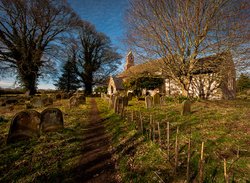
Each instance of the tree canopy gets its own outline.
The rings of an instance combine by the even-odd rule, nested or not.
[[[72,91],[74,91],[81,87],[80,80],[78,79],[76,61],[76,52],[73,48],[68,56],[68,59],[64,66],[63,67],[62,74],[59,78],[55,85],[59,90],[63,90],[67,92]]]
[[[117,69],[120,64],[120,60],[121,56],[117,53],[115,48],[113,47],[109,38],[104,34],[100,32],[96,31],[95,27],[91,24],[89,22],[83,21],[79,29],[78,36],[79,43],[78,50],[78,74],[81,79],[82,83],[84,84],[85,92],[87,95],[92,93],[92,89],[95,84],[100,84],[106,82],[108,77]]]
[[[1,71],[5,71],[7,69],[14,69],[16,72],[18,77],[25,89],[30,91],[30,94],[35,94],[37,82],[42,73],[42,68],[48,67],[52,65],[52,59],[47,55],[50,53],[59,45],[59,41],[63,40],[65,33],[69,31],[79,23],[79,19],[78,17],[64,0],[35,0],[37,1],[29,0],[0,0],[0,67]]]
[[[197,1],[191,0],[131,0],[131,4],[127,16],[128,32],[127,37],[127,41],[130,47],[134,49],[139,54],[149,59],[156,58],[160,58],[164,60],[165,64],[163,67],[176,82],[182,87],[183,95],[187,96],[196,64],[199,58],[206,56],[219,54],[232,51],[246,55],[249,51],[249,1],[245,0],[201,0]],[[242,54],[238,59],[243,58]]]

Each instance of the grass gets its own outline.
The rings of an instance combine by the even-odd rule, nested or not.
[[[81,105],[77,108],[69,109],[68,104],[68,100],[61,100],[54,103],[53,107],[58,107],[64,114],[64,129],[58,132],[42,133],[40,137],[32,139],[28,141],[7,145],[5,143],[7,136],[11,118],[15,113],[23,109],[25,106],[16,106],[14,111],[9,111],[5,108],[0,109],[2,113],[0,124],[1,141],[0,150],[0,182],[69,182],[74,176],[74,172],[71,171],[77,166],[81,157],[84,128],[86,124],[86,118],[88,111],[88,105]],[[36,108],[37,111],[41,112],[44,108]]]
[[[145,110],[144,101],[131,100],[127,108],[128,114],[125,120],[107,109],[108,103],[98,102],[100,108],[103,114],[107,119],[107,128],[113,135],[113,145],[115,149],[120,149],[115,154],[122,182],[158,182],[162,179],[166,182],[177,182],[185,180],[187,151],[187,143],[190,136],[192,145],[191,168],[191,180],[198,180],[198,168],[201,146],[201,142],[205,142],[205,148],[204,152],[205,159],[204,182],[224,182],[223,169],[223,159],[227,160],[227,169],[229,176],[231,182],[250,182],[250,125],[249,121],[250,107],[250,101],[245,100],[223,101],[197,101],[193,103],[192,108],[193,114],[181,117],[181,105],[179,101],[168,99],[165,105]],[[152,115],[155,122],[159,122],[161,127],[162,142],[160,145],[157,141],[153,142],[147,139],[147,135],[141,136],[140,127],[139,113],[142,113],[145,128],[149,128],[149,116]],[[177,125],[180,129],[179,140],[179,162],[177,176],[173,174],[175,137]],[[170,161],[167,161],[166,155],[167,151],[166,132],[167,122],[170,122]],[[127,122],[130,121],[132,110],[134,114],[134,122]],[[239,148],[239,158],[237,158],[237,152]]]
[[[143,101],[131,100],[127,109],[127,113],[126,118],[122,118],[111,110],[108,109],[108,104],[101,99],[97,99],[98,106],[105,124],[106,130],[112,135],[112,147],[113,157],[116,162],[118,174],[118,181],[123,182],[184,182],[186,172],[187,142],[191,135],[191,181],[197,181],[198,177],[199,163],[201,143],[205,141],[204,158],[205,156],[204,175],[204,182],[224,182],[223,171],[223,159],[227,159],[227,170],[229,174],[230,182],[250,182],[250,125],[249,121],[250,117],[250,101],[246,99],[242,100],[226,101],[197,101],[192,104],[192,114],[185,116],[181,116],[181,101],[169,98],[164,106],[160,106],[150,109],[145,109]],[[38,138],[9,145],[5,144],[11,119],[14,114],[24,109],[24,105],[17,105],[12,109],[5,107],[0,107],[0,182],[73,182],[76,171],[84,149],[82,145],[83,141],[84,129],[87,123],[86,119],[89,108],[89,99],[87,99],[87,105],[81,105],[77,108],[69,109],[68,100],[60,100],[54,103],[53,107],[57,107],[63,111],[65,128],[59,132],[44,133]],[[160,123],[162,140],[160,145],[158,141],[151,141],[147,136],[150,115],[152,115],[154,121]],[[179,129],[179,159],[178,163],[177,174],[174,173],[174,154],[176,129],[178,125]],[[170,122],[170,161],[167,160],[167,140],[166,132],[167,122]],[[143,134],[140,130],[139,119],[140,112],[142,115],[145,130]],[[135,121],[131,122],[131,112]],[[36,108],[40,112],[45,108]],[[239,149],[239,158],[237,158],[237,152]]]

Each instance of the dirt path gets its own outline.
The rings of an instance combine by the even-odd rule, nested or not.
[[[91,109],[89,115],[89,123],[86,128],[86,132],[84,134],[84,144],[83,142],[84,149],[81,161],[80,161],[78,170],[79,174],[77,177],[78,182],[99,183],[109,183],[116,182],[114,176],[115,178],[115,168],[114,163],[111,158],[111,154],[109,151],[110,143],[110,139],[108,135],[105,131],[105,128],[102,123],[103,121],[100,117],[96,102],[93,97],[91,100]]]

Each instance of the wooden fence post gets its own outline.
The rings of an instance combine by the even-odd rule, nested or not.
[[[203,173],[204,165],[203,167],[204,155],[204,142],[202,142],[201,149],[200,163],[199,170],[199,182],[202,183],[203,181]]]
[[[179,127],[177,127],[176,135],[175,144],[175,175],[177,173],[178,161],[178,151],[179,147],[178,149],[179,142],[178,141]]]
[[[170,126],[168,121],[167,123],[167,150],[168,160],[170,160]]]
[[[191,138],[189,138],[188,144],[188,148],[187,163],[187,174],[186,175],[187,183],[190,181],[190,176],[189,178],[190,172],[190,165],[191,151]]]
[[[160,127],[160,123],[158,121],[157,125],[158,123],[158,131],[159,143],[161,146],[161,136]]]

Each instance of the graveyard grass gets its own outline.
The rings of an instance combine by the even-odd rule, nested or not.
[[[205,142],[204,155],[205,159],[204,166],[204,182],[224,182],[223,167],[223,160],[226,159],[227,163],[227,170],[230,180],[234,179],[237,182],[246,182],[250,180],[250,105],[250,100],[216,101],[195,101],[192,106],[192,114],[184,116],[181,115],[181,103],[178,99],[168,98],[164,106],[160,106],[150,109],[145,109],[145,105],[144,101],[138,101],[134,99],[130,101],[127,110],[127,119],[122,118],[112,111],[108,109],[108,103],[103,99],[96,98],[96,100],[107,130],[112,136],[112,146],[113,158],[116,162],[118,174],[116,178],[122,182],[162,182],[161,179],[165,182],[182,182],[186,177],[187,143],[191,133],[191,158],[190,167],[191,171],[190,178],[197,180],[199,167],[198,166],[200,154],[201,142]],[[54,102],[53,107],[57,107],[62,110],[64,117],[64,123],[65,129],[58,132],[54,132],[42,134],[38,140],[35,139],[10,145],[5,144],[11,119],[16,112],[21,110],[19,106],[15,106],[14,112],[6,108],[1,108],[0,127],[0,182],[70,182],[73,178],[76,172],[72,172],[79,162],[82,155],[84,127],[87,121],[86,119],[89,108],[89,100],[87,97],[87,104],[69,109],[69,100],[61,100]],[[148,139],[145,130],[143,136],[138,124],[131,122],[131,111],[134,111],[133,119],[138,122],[138,110],[142,115],[145,129],[149,127],[149,116],[152,115],[154,121],[160,123],[161,133],[161,145],[157,140],[154,142]],[[179,129],[179,158],[177,172],[178,177],[174,173],[174,153],[176,129],[178,125]],[[170,124],[170,161],[167,160],[166,131],[168,121]],[[37,109],[40,113],[44,108]],[[239,158],[237,158],[237,152],[239,149]]]
[[[64,118],[64,129],[60,131],[56,132],[42,133],[39,139],[32,139],[29,141],[19,142],[14,144],[6,145],[5,141],[7,137],[11,119],[15,112],[21,110],[21,106],[15,106],[15,110],[11,112],[5,108],[1,108],[0,114],[6,114],[1,116],[0,123],[0,132],[1,136],[0,143],[1,143],[0,150],[0,182],[61,182],[62,180],[70,182],[76,172],[71,172],[71,170],[75,168],[79,162],[81,157],[84,129],[87,120],[86,119],[88,105],[83,105],[70,109],[68,104],[69,100],[60,100],[53,103],[53,107],[58,107],[63,112]],[[46,108],[36,108],[39,113]]]
[[[117,161],[119,177],[122,182],[162,182],[161,178],[166,182],[183,182],[186,178],[187,146],[189,138],[191,138],[190,180],[198,179],[200,153],[201,149],[201,143],[204,142],[204,182],[224,182],[223,164],[225,159],[227,163],[227,174],[230,181],[241,182],[250,182],[250,125],[249,121],[250,117],[250,100],[218,101],[195,101],[192,105],[192,114],[183,116],[181,114],[181,105],[182,99],[167,98],[165,106],[160,106],[150,109],[145,109],[145,105],[144,101],[132,100],[127,108],[127,119],[123,119],[119,116],[108,110],[108,104],[100,100],[98,103],[103,116],[106,120],[106,126],[109,132],[111,132],[113,137],[112,141],[115,152],[114,157]],[[161,144],[159,144],[157,137],[154,142],[148,139],[145,133],[143,137],[140,128],[139,110],[141,112],[144,123],[144,128],[147,128],[149,124],[149,116],[152,115],[154,121],[160,123],[161,133]],[[176,129],[178,125],[179,129],[179,152],[177,173],[176,177],[173,169],[174,163]],[[167,160],[167,138],[166,136],[167,122],[170,122],[170,161]],[[131,111],[135,111],[133,117],[135,122],[131,122]]]

